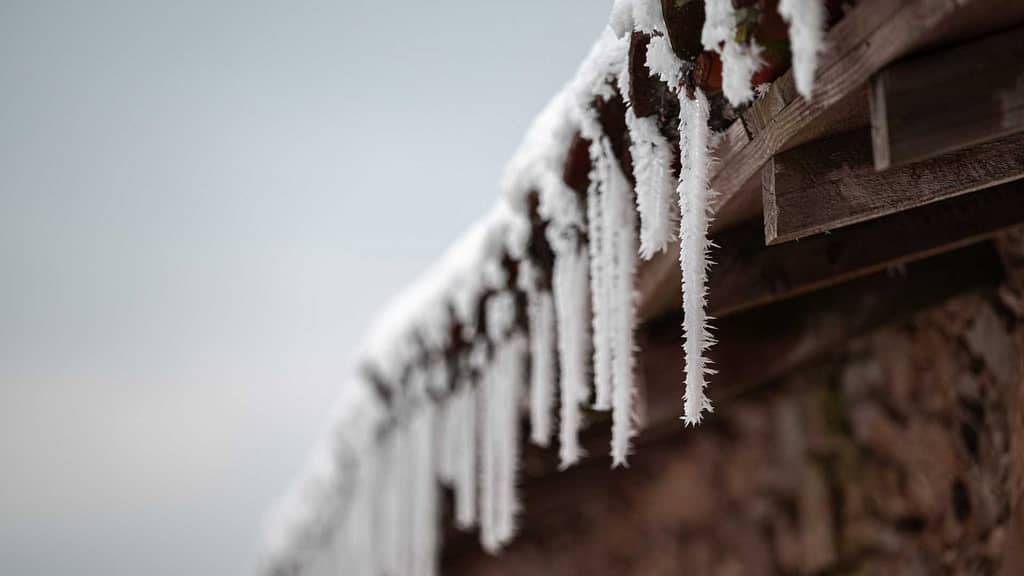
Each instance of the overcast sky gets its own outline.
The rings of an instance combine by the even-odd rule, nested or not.
[[[494,200],[500,171],[535,113],[568,79],[607,19],[610,0],[290,1],[0,0],[0,575],[229,575],[250,573],[265,514],[304,461],[350,368],[352,352],[375,311],[439,255]]]

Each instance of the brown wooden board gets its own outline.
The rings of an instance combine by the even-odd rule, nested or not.
[[[757,217],[762,209],[760,169],[771,157],[779,152],[838,131],[867,124],[867,84],[871,76],[888,64],[916,50],[931,49],[1004,29],[1024,21],[1024,3],[1019,0],[972,0],[964,2],[950,2],[943,0],[861,0],[827,33],[824,52],[820,55],[812,100],[806,100],[794,92],[791,72],[776,80],[743,117],[743,122],[736,122],[723,134],[713,154],[719,161],[713,169],[711,185],[718,195],[714,203],[715,217],[711,225],[713,232],[721,231]],[[677,245],[641,264],[638,285],[640,296],[639,310],[642,318],[649,319],[671,310],[678,299]]]
[[[871,119],[875,169],[880,170],[929,158],[1024,130],[1024,27],[1018,27],[950,48],[914,56],[888,66],[872,78],[870,91]]]
[[[767,163],[763,171],[763,187],[765,239],[769,245],[804,237],[982,189],[1024,177],[1024,134],[1020,133],[931,159],[876,172],[873,166],[869,131],[865,129],[840,134],[778,154]]]
[[[761,232],[759,222],[719,234],[715,241],[722,246],[713,251],[712,256],[716,262],[709,279],[709,306],[712,314],[719,317],[820,289],[893,266],[920,259],[974,242],[1024,222],[1024,180],[1016,180],[990,189],[854,225],[840,230],[774,246],[760,246]]]

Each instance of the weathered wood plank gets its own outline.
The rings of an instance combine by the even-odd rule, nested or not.
[[[951,48],[915,56],[891,65],[872,77],[870,90],[871,120],[875,169],[880,170],[929,158],[1024,130],[1024,26],[1016,28]]]
[[[911,0],[900,2],[885,0],[861,0],[827,33],[824,51],[820,57],[814,97],[810,102],[798,96],[792,88],[791,72],[776,80],[765,97],[752,106],[755,111],[744,115],[744,123],[735,122],[719,142],[714,154],[719,161],[713,171],[711,185],[718,195],[714,203],[715,217],[711,225],[712,232],[722,231],[756,217],[762,208],[760,169],[773,155],[801,143],[829,134],[834,130],[868,124],[866,87],[871,75],[896,59],[919,49],[1000,29],[1024,20],[1024,3],[1017,0],[976,0],[960,3],[937,0]],[[639,312],[642,319],[650,319],[672,310],[678,300],[678,246],[674,246],[641,265],[638,286],[640,295]]]
[[[1024,178],[944,202],[935,203],[843,228],[834,232],[770,246],[763,246],[763,226],[757,221],[718,233],[712,238],[716,246],[712,252],[713,265],[709,278],[709,309],[712,316],[723,317],[840,283],[896,265],[938,254],[989,237],[1024,221]],[[678,264],[667,259],[658,259],[647,265],[662,264],[667,268],[655,272],[661,281],[675,289],[664,292],[665,301],[655,301],[649,298],[655,287],[642,285],[648,297],[643,301],[655,309],[678,309],[681,305],[679,285],[681,279]],[[642,309],[642,318],[651,319],[648,309]],[[649,271],[647,278],[654,277],[655,271]]]
[[[901,2],[886,0],[861,0],[826,36],[826,49],[820,57],[813,98],[809,101],[795,95],[789,88],[788,74],[777,80],[764,100],[771,109],[761,121],[763,127],[742,147],[719,150],[720,164],[711,181],[712,188],[720,193],[714,205],[719,218],[713,229],[720,230],[724,224],[738,221],[730,212],[746,205],[741,190],[771,156],[788,147],[794,139],[807,132],[831,108],[844,101],[856,91],[862,90],[872,75],[889,63],[923,46],[930,46],[942,38],[962,36],[966,30],[973,34],[1006,27],[1024,19],[1024,3],[1017,0],[977,0],[959,3],[942,0],[912,0]],[[770,93],[777,90],[783,92],[777,99]]]
[[[715,239],[718,246],[711,255],[716,262],[709,279],[709,306],[713,315],[721,317],[844,282],[857,277],[954,249],[990,236],[1024,222],[1024,180],[1017,180],[997,187],[847,227],[834,233],[817,235],[800,241],[761,247],[761,227],[756,223],[719,234]]]
[[[772,158],[763,170],[763,190],[765,237],[769,245],[820,233],[1014,180],[1024,177],[1024,134],[1017,134],[928,160],[898,167],[879,173],[873,169],[869,130],[856,130],[815,142],[780,154]]]

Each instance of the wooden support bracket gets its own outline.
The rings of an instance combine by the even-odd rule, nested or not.
[[[764,207],[765,240],[770,245],[812,235],[1008,182],[1024,177],[1024,132],[928,160],[898,167],[879,173],[874,170],[871,153],[870,134],[866,129],[844,133],[775,155],[765,166],[762,173],[762,192]]]

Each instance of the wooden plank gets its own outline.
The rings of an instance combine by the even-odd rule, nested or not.
[[[874,170],[869,130],[856,130],[815,142],[777,155],[765,166],[763,173],[763,190],[765,237],[769,245],[819,233],[1015,180],[1024,176],[1024,132],[928,160],[898,167],[879,173]]]
[[[730,317],[720,322],[721,341],[710,353],[720,372],[712,377],[711,395],[720,407],[839,347],[848,339],[889,322],[893,322],[965,292],[995,287],[1005,279],[1002,263],[991,242],[983,242],[910,264],[901,274],[877,273],[815,294]],[[643,385],[638,398],[643,419],[637,445],[647,445],[684,432],[679,419],[683,361],[678,314],[644,325],[639,332],[638,374]],[[544,449],[531,445],[524,446],[521,481],[529,487],[541,479],[560,478],[590,464],[607,467],[607,449],[610,439],[610,420],[607,412],[587,412],[588,425],[580,439],[586,452],[594,456],[568,471],[559,471],[556,447]],[[447,521],[446,554],[458,554],[476,546],[476,534],[456,532]],[[527,507],[527,515],[543,515],[543,508]]]
[[[994,235],[1024,222],[1024,180],[1017,180],[991,189],[854,225],[831,234],[821,234],[796,242],[760,247],[761,231],[758,223],[718,234],[712,257],[716,262],[709,279],[709,308],[714,316],[721,317],[834,285],[848,280],[960,247]]]
[[[871,81],[870,96],[874,162],[876,170],[926,159],[1024,130],[1024,26],[954,47],[912,57],[889,66],[874,76]]]
[[[1015,225],[1024,223],[1024,178],[982,191],[846,227],[829,234],[820,234],[797,241],[763,247],[763,228],[759,221],[718,233],[713,238],[712,265],[709,278],[709,310],[714,317],[723,317],[831,286],[893,266],[935,255],[987,238]],[[654,288],[646,285],[646,304],[657,309],[678,310],[681,305],[679,286],[681,280],[678,263],[667,259],[657,259],[646,264],[667,266],[662,270],[647,270],[646,278],[658,277],[671,289],[663,292],[664,301],[651,300]],[[649,310],[643,308],[641,317],[650,321]]]
[[[967,33],[978,34],[1012,25],[1024,20],[1024,3],[1017,0],[977,0],[962,2],[951,2],[944,0],[911,0],[900,2],[885,0],[862,0],[826,35],[826,48],[820,57],[815,80],[815,91],[812,100],[806,100],[787,89],[790,73],[777,80],[764,99],[773,109],[760,120],[763,126],[744,146],[718,151],[720,162],[711,182],[712,188],[719,193],[715,203],[718,219],[712,230],[721,230],[724,224],[739,221],[730,214],[739,207],[749,206],[740,193],[744,186],[772,156],[791,145],[793,140],[809,130],[813,133],[814,124],[831,109],[865,86],[871,76],[891,62],[923,46],[931,46],[943,38],[960,37]],[[771,95],[776,89],[782,92],[777,99]]]
[[[753,104],[753,112],[744,115],[744,123],[736,122],[723,136],[713,154],[719,161],[713,169],[711,184],[717,195],[714,204],[715,217],[711,224],[712,233],[733,227],[758,216],[762,209],[760,169],[774,154],[839,129],[868,124],[866,105],[867,82],[874,73],[898,58],[922,48],[929,48],[952,39],[963,39],[1006,27],[1024,20],[1024,3],[1017,0],[974,0],[957,3],[940,0],[861,0],[827,33],[824,53],[820,55],[814,97],[809,101],[798,96],[792,88],[791,72],[776,80],[764,97]],[[642,319],[651,319],[678,307],[678,249],[677,245],[641,264],[638,278],[639,314]]]

